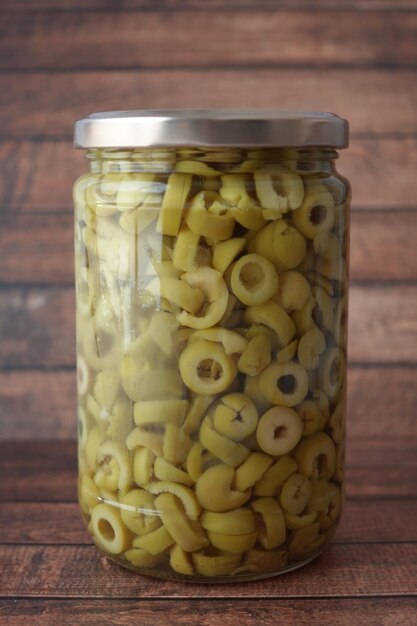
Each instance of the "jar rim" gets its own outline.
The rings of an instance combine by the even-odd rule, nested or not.
[[[262,109],[150,109],[93,113],[75,123],[74,144],[75,148],[109,148],[190,147],[261,148],[265,147],[294,148],[310,147],[347,148],[349,138],[349,124],[346,120],[332,113],[294,110]]]

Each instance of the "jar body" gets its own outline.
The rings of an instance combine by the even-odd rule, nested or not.
[[[194,581],[252,580],[294,569],[318,555],[330,539],[340,518],[344,489],[344,456],[348,274],[349,184],[335,171],[333,150],[293,149],[242,150],[194,148],[89,152],[90,170],[74,186],[77,317],[77,366],[79,434],[79,500],[89,530],[97,546],[118,563],[147,575]]]

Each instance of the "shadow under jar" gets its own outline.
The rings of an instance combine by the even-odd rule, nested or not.
[[[79,500],[87,527],[96,545],[118,564],[144,574],[184,581],[217,582],[259,579],[295,569],[317,557],[332,537],[340,517],[344,494],[344,462],[348,275],[349,185],[335,170],[336,149],[347,146],[348,122],[332,114],[279,111],[173,110],[95,114],[76,123],[75,145],[87,149],[88,171],[74,185],[77,318],[77,362],[79,442]]]

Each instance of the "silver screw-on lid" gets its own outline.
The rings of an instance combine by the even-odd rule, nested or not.
[[[344,148],[348,145],[349,126],[346,120],[332,113],[281,110],[253,109],[162,109],[158,110],[138,110],[95,113],[76,122],[75,127],[74,145],[78,148],[133,148],[194,146],[243,147],[321,147]]]

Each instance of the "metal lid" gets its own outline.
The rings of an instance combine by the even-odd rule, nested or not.
[[[76,122],[74,144],[76,148],[132,148],[192,146],[245,147],[322,147],[343,148],[347,147],[349,129],[348,122],[336,115],[323,112],[314,112],[258,109],[162,109],[158,110],[138,110],[95,113]]]

